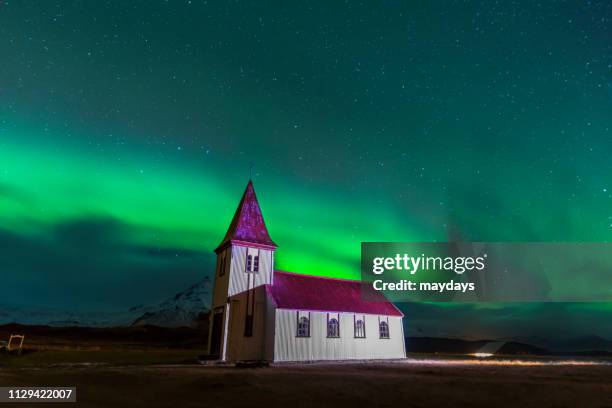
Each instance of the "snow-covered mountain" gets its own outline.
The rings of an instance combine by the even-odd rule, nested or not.
[[[135,308],[129,309],[140,314],[133,322],[132,325],[152,325],[164,327],[170,327],[191,326],[196,325],[201,315],[205,313],[209,310],[211,294],[211,286],[209,278],[205,279],[193,285],[184,291],[177,294],[173,297],[162,302],[155,306],[147,308]]]
[[[155,305],[133,307],[126,311],[110,312],[87,312],[83,313],[61,310],[21,307],[6,305],[0,305],[0,324],[16,323],[28,325],[102,327],[128,326],[133,325],[155,325],[165,327],[193,326],[197,324],[198,317],[208,311],[210,305],[211,289],[210,279],[206,278],[183,291],[178,293],[172,297]]]

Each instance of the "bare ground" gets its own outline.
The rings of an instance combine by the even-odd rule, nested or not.
[[[498,366],[463,364],[448,365],[439,361],[433,364],[415,362],[389,363],[297,364],[245,369],[223,366],[203,366],[191,364],[168,365],[92,366],[80,365],[37,367],[29,366],[0,368],[0,386],[76,386],[78,403],[64,405],[84,407],[303,407],[365,408],[378,407],[612,407],[612,366],[571,366],[555,365],[533,366]]]

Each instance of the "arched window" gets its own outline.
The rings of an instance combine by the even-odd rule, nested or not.
[[[388,339],[389,337],[389,327],[387,322],[385,321],[381,321],[379,324],[379,335],[381,339]]]
[[[336,318],[332,318],[328,320],[327,329],[327,337],[330,337],[335,338],[340,337],[339,328],[339,322]]]
[[[310,335],[310,323],[309,318],[305,316],[302,316],[298,318],[297,332],[297,337],[309,337]]]
[[[364,338],[366,337],[365,332],[365,324],[363,320],[360,319],[355,321],[355,338]]]

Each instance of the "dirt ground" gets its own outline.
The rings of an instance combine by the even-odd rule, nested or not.
[[[612,366],[572,366],[554,365],[534,366],[462,364],[431,363],[415,361],[396,363],[362,363],[281,365],[265,368],[238,368],[223,366],[204,366],[192,364],[164,365],[94,366],[83,365],[36,367],[0,367],[0,386],[77,386],[77,404],[52,404],[79,407],[327,407],[497,407],[612,407]],[[23,407],[29,404],[10,404]]]

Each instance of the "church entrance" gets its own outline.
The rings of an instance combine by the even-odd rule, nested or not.
[[[213,316],[212,328],[211,339],[210,354],[215,357],[219,358],[221,349],[223,321],[223,311],[215,312]]]

